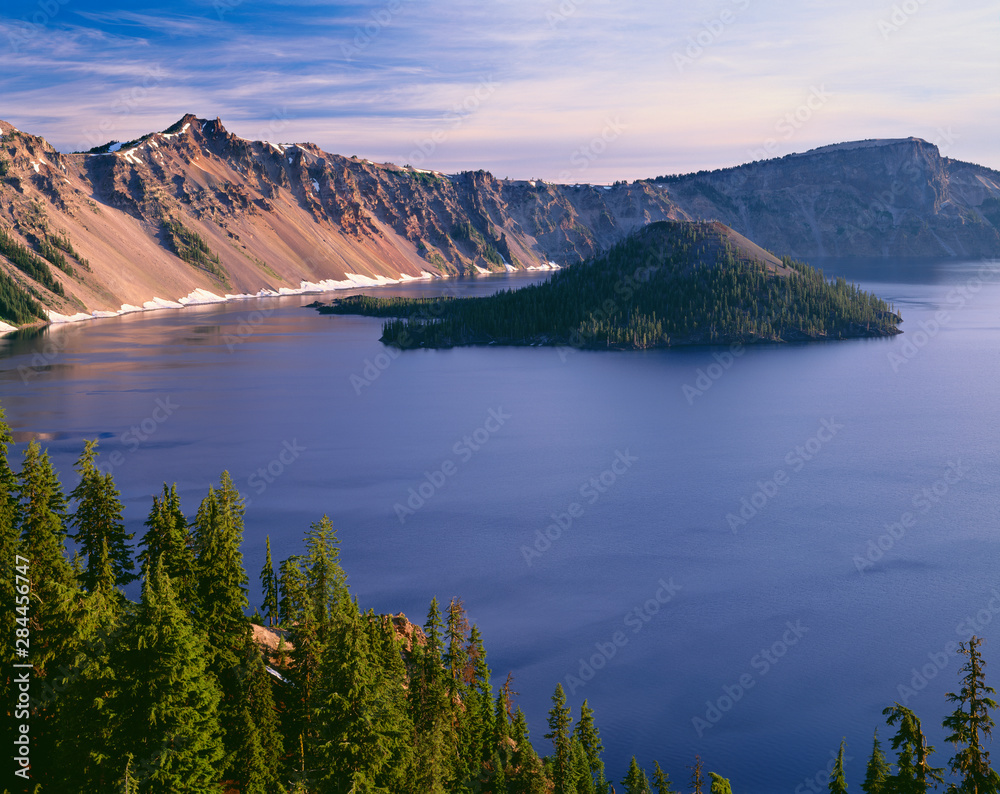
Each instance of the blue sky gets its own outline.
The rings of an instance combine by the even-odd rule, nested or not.
[[[483,167],[500,176],[600,183],[724,166],[847,140],[915,135],[939,144],[946,155],[1000,168],[1000,5],[972,0],[838,0],[694,0],[685,3],[626,0],[382,0],[345,4],[300,0],[179,0],[166,9],[139,0],[8,0],[0,17],[0,117],[69,151],[165,128],[186,112],[221,120],[239,136],[280,141],[313,141],[328,151],[450,171]]]

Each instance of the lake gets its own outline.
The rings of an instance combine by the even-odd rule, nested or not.
[[[891,734],[880,711],[898,699],[920,715],[941,767],[952,754],[940,725],[960,664],[953,645],[975,633],[986,638],[987,677],[1000,688],[1000,536],[997,501],[1000,425],[1000,262],[854,260],[816,263],[890,300],[904,317],[902,336],[825,343],[618,353],[549,348],[480,348],[396,353],[379,344],[380,319],[317,315],[303,296],[159,311],[21,334],[1,341],[0,401],[16,434],[15,469],[25,440],[38,437],[48,447],[68,491],[76,482],[71,468],[86,438],[100,438],[101,459],[122,491],[129,528],[138,534],[160,483],[176,481],[188,516],[225,468],[248,499],[244,553],[255,603],[266,534],[277,562],[302,550],[302,533],[326,512],[339,530],[344,567],[362,608],[404,613],[422,624],[431,598],[460,597],[482,630],[497,684],[511,671],[538,750],[548,754],[546,716],[555,684],[562,681],[575,718],[584,697],[595,710],[610,774],[620,781],[633,752],[648,770],[655,758],[685,790],[696,753],[740,794],[825,790],[831,755],[846,736],[848,784],[860,786],[876,726],[887,750]],[[370,291],[382,295],[482,294],[545,277],[517,276],[413,284]]]

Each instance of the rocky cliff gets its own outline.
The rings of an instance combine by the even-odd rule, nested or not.
[[[1000,172],[942,157],[936,147],[916,138],[842,144],[730,169],[601,186],[499,180],[483,170],[452,175],[326,153],[313,145],[244,140],[228,132],[220,122],[188,115],[169,128],[126,143],[113,142],[87,153],[61,154],[40,138],[0,123],[0,270],[41,303],[39,313],[99,313],[165,305],[212,294],[278,292],[329,281],[372,282],[574,263],[602,251],[644,225],[661,220],[718,219],[764,247],[802,258],[830,255],[997,256],[1000,252]],[[0,282],[0,305],[13,287]]]

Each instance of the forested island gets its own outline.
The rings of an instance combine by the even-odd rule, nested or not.
[[[780,260],[721,223],[653,222],[600,256],[560,271],[544,283],[479,298],[386,298],[354,296],[316,307],[321,313],[384,316],[382,342],[400,348],[435,348],[470,345],[557,345],[588,349],[643,349],[690,345],[741,344],[884,336],[899,333],[901,318],[889,304],[841,278],[829,282],[820,271],[786,257]]]
[[[183,510],[175,487],[166,486],[153,501],[138,544],[124,526],[122,500],[111,475],[100,468],[96,442],[87,442],[75,467],[80,482],[67,496],[46,452],[34,440],[25,448],[19,472],[7,463],[11,435],[0,410],[0,547],[7,573],[2,579],[4,740],[8,749],[6,791],[138,794],[282,794],[442,794],[454,792],[501,794],[669,794],[731,794],[730,782],[695,758],[670,771],[685,782],[678,786],[656,760],[633,758],[620,783],[609,781],[595,714],[586,701],[569,705],[561,684],[556,684],[544,736],[547,755],[538,755],[509,677],[496,690],[481,634],[468,620],[460,600],[432,601],[422,630],[401,617],[373,614],[352,597],[339,557],[337,529],[326,515],[306,530],[302,551],[274,566],[269,547],[260,576],[263,604],[250,616],[249,580],[242,558],[244,503],[227,472],[202,500],[192,519]],[[980,642],[974,636],[955,650],[965,658],[956,692],[948,695],[956,708],[943,722],[956,749],[949,766],[958,791],[988,794],[1000,785],[986,749],[992,730],[993,690],[986,684]],[[885,709],[894,762],[884,755],[876,733],[862,788],[867,794],[920,794],[944,781],[917,717],[902,701]],[[846,793],[843,743],[829,779],[830,792]],[[125,597],[125,587],[139,578],[142,588],[138,603]]]

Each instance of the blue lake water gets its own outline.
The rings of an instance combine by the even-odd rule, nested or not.
[[[648,768],[654,758],[684,786],[696,753],[744,794],[823,790],[831,754],[846,736],[849,784],[859,786],[876,726],[888,744],[881,709],[902,699],[921,716],[941,767],[951,754],[940,725],[960,665],[952,646],[974,632],[986,638],[987,675],[1000,688],[1000,529],[997,498],[1000,425],[1000,264],[969,262],[821,262],[892,302],[904,316],[904,334],[893,338],[784,346],[611,353],[535,348],[386,352],[377,319],[317,315],[298,297],[146,313],[23,335],[0,342],[0,400],[19,441],[42,438],[70,488],[83,439],[96,437],[126,501],[128,525],[138,533],[161,482],[177,482],[188,515],[226,468],[249,500],[244,555],[255,593],[267,533],[277,561],[300,551],[303,531],[326,512],[338,527],[345,569],[363,608],[405,613],[422,624],[430,598],[461,597],[485,635],[489,661],[499,682],[511,670],[539,752],[548,753],[545,720],[555,682],[562,681],[576,716],[583,697],[595,709],[610,772],[620,781],[632,753]],[[521,276],[388,287],[377,294],[479,294],[537,279]]]

